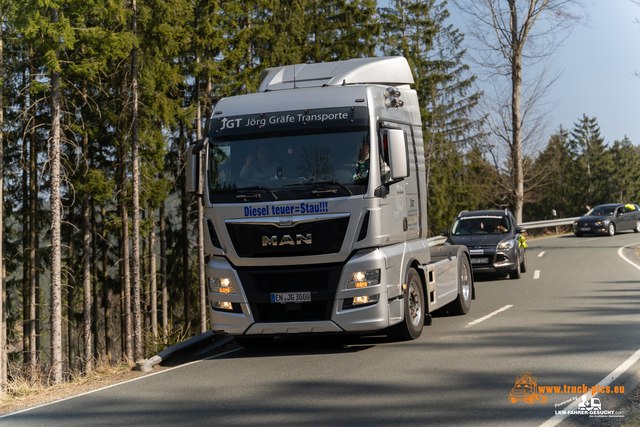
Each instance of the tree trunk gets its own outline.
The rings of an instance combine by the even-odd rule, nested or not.
[[[152,207],[150,210],[151,227],[149,233],[149,248],[150,258],[149,262],[150,280],[150,289],[151,311],[151,332],[154,337],[158,337],[158,332],[157,327],[158,323],[157,308],[157,293],[156,270],[155,238],[155,212]]]
[[[75,340],[74,335],[74,325],[75,321],[74,304],[74,291],[75,287],[73,281],[73,273],[67,275],[67,316],[68,328],[67,332],[68,346],[68,364],[70,369],[74,367],[75,360],[74,357],[74,344]],[[67,267],[68,271],[73,272],[74,264],[74,242],[73,227],[69,225],[68,228],[68,248]],[[69,223],[73,225],[74,221],[73,210],[70,208]]]
[[[512,101],[511,105],[512,115],[512,161],[514,170],[515,188],[515,204],[514,208],[517,222],[518,224],[522,223],[522,214],[524,199],[524,181],[522,151],[521,128],[521,96],[522,74],[522,45],[519,36],[517,8],[514,0],[509,0],[511,15],[510,26],[511,24],[512,59],[511,69],[512,75]]]
[[[83,263],[83,344],[84,348],[83,361],[83,370],[85,374],[92,372],[92,340],[91,333],[92,317],[91,310],[92,306],[91,295],[91,281],[90,248],[90,235],[89,194],[85,192],[82,203],[82,211],[81,215],[82,219]]]
[[[205,265],[204,242],[204,198],[198,196],[198,209],[197,213],[198,229],[198,251],[199,281],[199,298],[200,314],[199,318],[200,328],[200,333],[206,332],[207,328],[207,298],[205,280]],[[196,78],[195,94],[197,105],[196,130],[196,140],[202,139],[202,115],[201,104],[199,94],[199,79]],[[205,150],[202,150],[199,154],[200,161],[198,191],[199,194],[203,194],[205,188],[204,184]]]
[[[121,161],[122,161],[121,167],[120,186],[121,197],[120,204],[122,224],[122,266],[123,270],[122,279],[122,306],[124,325],[123,324],[124,336],[123,342],[124,346],[124,352],[127,359],[133,360],[132,340],[131,303],[130,274],[129,264],[130,260],[129,251],[129,236],[127,203],[125,195],[127,178],[126,173],[126,156],[124,148],[124,140],[122,143]]]
[[[0,396],[2,396],[6,381],[6,342],[5,325],[4,284],[5,280],[3,243],[4,235],[4,213],[3,209],[4,205],[4,195],[3,191],[4,181],[4,169],[3,165],[4,157],[3,133],[4,121],[3,111],[4,107],[3,100],[3,85],[0,85]],[[0,12],[0,76],[4,76],[3,47],[3,14]]]
[[[132,101],[133,107],[132,140],[132,177],[133,181],[132,186],[133,195],[132,218],[132,254],[133,286],[133,306],[134,328],[133,334],[134,346],[134,361],[141,360],[143,356],[142,349],[142,331],[140,305],[140,243],[139,239],[140,235],[139,224],[140,217],[139,196],[138,140],[138,92],[137,69],[137,48],[135,44],[132,50],[131,70],[132,76]],[[134,37],[137,37],[137,5],[136,0],[132,0],[132,29]]]
[[[22,292],[22,328],[23,326],[22,337],[23,366],[26,370],[30,364],[29,341],[29,287],[30,283],[29,279],[30,267],[27,258],[23,258],[23,273]],[[30,245],[29,224],[28,219],[28,206],[30,202],[29,187],[29,169],[24,167],[22,175],[23,215],[23,229],[28,232],[23,233],[23,252],[26,254]],[[29,131],[30,123],[28,113],[24,121],[24,133],[27,138],[23,138],[22,151],[22,155],[24,159],[30,158],[28,142],[33,141],[33,134]],[[31,84],[30,71],[30,67],[27,66],[23,80],[23,86],[26,86],[28,80],[30,89]],[[30,95],[26,95],[22,106],[25,111],[30,111]]]
[[[184,317],[184,327],[187,332],[190,328],[190,293],[189,260],[188,218],[189,200],[186,190],[186,185],[182,185],[181,191],[182,235],[183,279]],[[180,153],[184,153],[186,152],[184,132],[184,125],[181,121],[180,126],[181,127],[180,138],[181,142]],[[185,158],[181,155],[180,159],[184,162]]]
[[[60,142],[61,138],[60,121],[60,80],[59,71],[53,69],[51,79],[51,107],[52,123],[50,149],[51,185],[50,201],[51,215],[51,358],[52,380],[55,385],[62,381],[62,359],[61,336],[62,321],[61,316],[61,221],[60,174]],[[56,23],[58,19],[58,10],[54,8],[52,12],[52,22]]]
[[[105,338],[105,348],[107,360],[109,364],[112,363],[113,352],[112,343],[111,315],[112,291],[108,283],[108,247],[106,239],[107,234],[106,225],[106,214],[105,201],[101,205],[102,235],[102,264],[103,268],[102,275],[102,280],[104,305]]]
[[[163,200],[160,207],[160,242],[161,272],[162,304],[162,327],[165,332],[168,332],[168,300],[167,277],[166,247],[165,217],[165,206]]]
[[[36,274],[37,276],[36,256],[37,234],[36,220],[38,197],[36,185],[37,177],[37,162],[36,142],[33,133],[30,140],[29,171],[29,332],[29,369],[30,374],[34,375],[37,368],[36,345]]]
[[[93,281],[92,292],[93,308],[92,325],[91,325],[93,340],[93,351],[92,356],[95,362],[99,355],[99,342],[100,334],[98,334],[99,318],[99,305],[98,282],[97,242],[97,230],[95,210],[95,200],[92,196],[90,205],[91,235],[91,277]]]

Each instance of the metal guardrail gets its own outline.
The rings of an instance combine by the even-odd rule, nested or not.
[[[581,217],[575,217],[573,218],[569,218],[550,220],[530,222],[520,224],[521,227],[525,229],[543,228],[548,227],[554,227],[564,225],[570,225]],[[435,236],[427,239],[429,246],[438,246],[444,244],[448,238],[445,236]]]
[[[526,229],[541,228],[548,227],[552,227],[564,225],[570,225],[581,217],[573,217],[575,218],[570,218],[550,220],[543,221],[529,222],[520,224],[520,226]]]

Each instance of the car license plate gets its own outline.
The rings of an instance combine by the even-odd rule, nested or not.
[[[581,226],[580,231],[590,231],[590,227],[582,227]]]
[[[489,258],[471,258],[471,263],[474,264],[487,264],[489,260],[487,259]]]
[[[288,303],[294,303],[311,302],[311,292],[292,292],[290,293],[271,293],[271,303],[279,303],[283,304]]]

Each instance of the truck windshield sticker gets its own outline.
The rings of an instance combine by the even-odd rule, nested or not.
[[[287,205],[264,205],[244,207],[244,217],[258,217],[275,216],[300,214],[324,213],[329,212],[328,207],[328,202],[318,202],[312,203],[302,202],[304,203],[299,203]]]
[[[258,114],[215,118],[210,121],[211,138],[218,138],[228,136],[267,132],[272,131],[288,131],[312,128],[330,128],[350,126],[367,126],[368,122],[367,107],[342,107],[337,108],[306,110],[298,110],[282,112],[273,112]]]

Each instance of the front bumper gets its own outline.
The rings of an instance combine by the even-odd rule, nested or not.
[[[485,251],[485,253],[477,255],[471,255],[472,269],[474,273],[490,273],[505,274],[517,269],[517,253],[519,249],[517,246],[509,250]],[[488,261],[484,263],[479,263],[476,261],[482,261],[484,258]]]
[[[578,225],[573,224],[573,230],[574,234],[582,233],[583,234],[607,234],[607,225],[594,225],[590,224]]]
[[[235,335],[254,335],[265,334],[274,335],[304,333],[364,332],[381,330],[389,326],[390,306],[402,305],[401,299],[392,304],[388,302],[385,258],[380,250],[370,250],[354,255],[346,264],[333,264],[297,266],[234,267],[223,257],[214,257],[207,266],[207,278],[229,278],[237,293],[231,294],[208,293],[211,327],[214,332]],[[348,278],[354,271],[380,269],[380,284],[358,289],[345,289]],[[270,295],[278,292],[311,292],[311,302],[286,304],[272,303]],[[345,301],[351,301],[354,297],[378,295],[376,303],[350,308],[345,307]],[[223,310],[214,307],[214,302],[230,302],[236,310]]]

